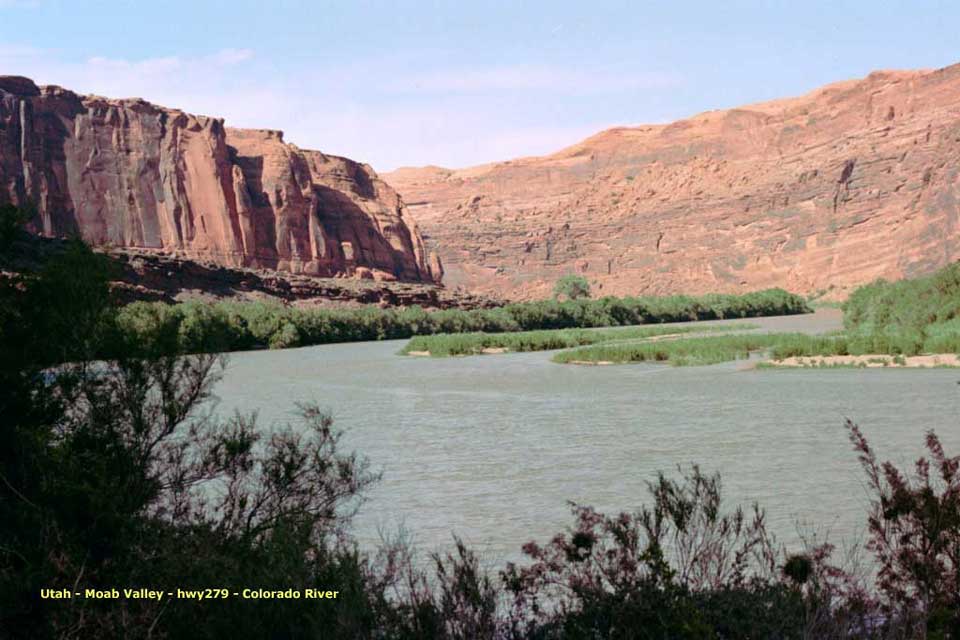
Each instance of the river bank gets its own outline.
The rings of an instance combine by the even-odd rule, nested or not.
[[[760,367],[781,368],[836,367],[841,368],[953,368],[960,367],[960,355],[948,353],[949,354],[931,354],[912,356],[893,356],[882,354],[842,355],[806,357],[792,357],[768,360],[760,363]]]

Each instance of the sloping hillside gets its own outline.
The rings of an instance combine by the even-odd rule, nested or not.
[[[582,272],[602,294],[736,292],[775,286],[809,294],[829,290],[830,297],[842,297],[850,288],[878,277],[897,278],[928,273],[960,256],[960,64],[934,71],[876,72],[863,79],[828,85],[804,96],[701,114],[672,124],[610,129],[550,156],[520,159],[460,170],[433,167],[398,170],[383,176],[401,195],[423,231],[427,246],[440,252],[448,284],[520,298],[543,297],[561,274]]]

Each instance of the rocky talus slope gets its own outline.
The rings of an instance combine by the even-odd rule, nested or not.
[[[116,300],[121,303],[140,301],[174,303],[195,300],[257,301],[300,307],[354,307],[373,304],[383,307],[400,307],[419,306],[426,309],[463,309],[492,308],[503,304],[498,299],[470,294],[462,290],[452,290],[431,283],[375,280],[369,277],[328,278],[276,270],[225,266],[205,260],[178,258],[162,251],[131,248],[111,248],[98,250],[109,257],[110,286]],[[0,254],[0,285],[17,283],[36,274],[69,247],[69,241],[22,232]]]
[[[80,95],[56,86],[39,87],[27,78],[0,75],[0,203],[33,204],[39,212],[29,228],[48,237],[79,233],[92,244],[155,250],[177,259],[203,260],[226,266],[271,269],[316,276],[349,276],[418,282],[440,282],[441,268],[424,253],[422,241],[396,193],[367,165],[286,144],[280,131],[226,129],[223,120],[160,107],[139,99],[113,99]]]
[[[737,292],[779,285],[794,292],[841,297],[852,287],[879,277],[898,278],[924,274],[960,257],[960,64],[934,71],[874,72],[865,78],[832,84],[800,97],[705,113],[672,124],[610,129],[550,156],[527,158],[459,170],[432,167],[398,170],[383,176],[401,195],[423,231],[427,246],[440,252],[448,284],[520,298],[542,297],[559,275],[582,272],[602,294]]]

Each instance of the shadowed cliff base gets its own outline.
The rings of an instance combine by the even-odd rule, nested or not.
[[[227,267],[214,263],[173,257],[160,252],[134,249],[106,248],[100,250],[112,263],[111,287],[118,303],[159,302],[171,304],[188,301],[207,301],[260,302],[301,307],[350,307],[372,305],[383,307],[400,307],[417,306],[428,309],[477,309],[498,307],[502,301],[432,284],[377,279],[376,274],[365,268],[359,268],[353,277],[325,278],[274,270]],[[38,272],[67,249],[69,241],[19,233],[8,249],[0,252],[0,279],[19,279]]]

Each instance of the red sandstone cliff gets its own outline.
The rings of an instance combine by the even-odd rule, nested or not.
[[[398,170],[383,177],[400,192],[428,242],[442,257],[448,283],[519,298],[544,296],[562,273],[583,272],[603,294],[740,291],[778,285],[803,294],[829,291],[834,298],[875,277],[897,278],[922,274],[960,258],[960,64],[936,71],[876,72],[863,79],[829,85],[804,96],[702,114],[667,125],[611,129],[550,156],[521,159],[459,170],[432,167]]]
[[[439,263],[426,257],[421,239],[396,193],[367,165],[286,144],[278,131],[226,129],[222,119],[193,115],[134,99],[117,100],[79,95],[56,86],[38,87],[27,78],[0,75],[0,202],[33,203],[39,211],[32,230],[51,236],[78,232],[93,244],[159,250],[182,258],[211,260],[221,265],[276,269],[321,276],[358,275],[413,281],[440,281]]]

